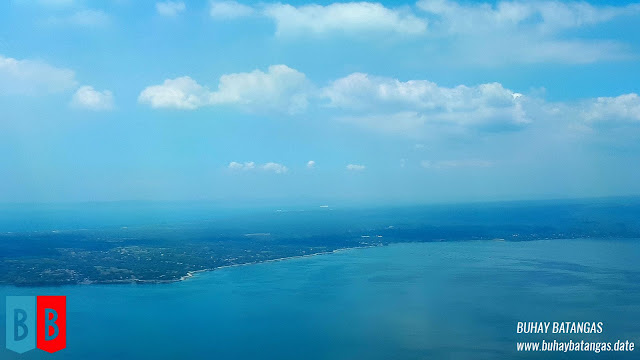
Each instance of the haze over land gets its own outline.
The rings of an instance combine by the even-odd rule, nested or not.
[[[404,242],[446,242],[475,240],[512,242],[554,239],[596,238],[625,239],[640,238],[640,197],[628,198],[586,199],[564,201],[515,202],[399,207],[331,207],[224,209],[211,204],[159,203],[104,203],[41,205],[11,205],[0,208],[0,284],[24,286],[45,286],[71,284],[169,282],[187,278],[195,271],[331,252],[339,249],[380,246]]]

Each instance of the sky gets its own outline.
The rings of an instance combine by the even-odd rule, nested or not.
[[[640,3],[624,2],[422,0],[391,2],[286,2],[82,0],[13,0],[0,2],[0,202],[70,202],[140,200],[202,200],[230,204],[248,202],[306,202],[324,204],[353,201],[386,204],[595,197],[640,194]]]

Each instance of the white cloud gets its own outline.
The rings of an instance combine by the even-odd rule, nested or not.
[[[75,93],[72,98],[71,103],[72,107],[98,111],[110,110],[114,108],[114,102],[112,93],[108,90],[100,91],[95,90],[92,86],[81,86]]]
[[[233,161],[229,163],[228,168],[235,171],[249,171],[259,169],[269,172],[273,172],[277,174],[282,174],[287,173],[289,169],[285,165],[278,163],[272,162],[268,162],[262,165],[258,165],[254,162],[246,162],[242,163]]]
[[[430,20],[430,27],[433,34],[450,40],[449,61],[495,65],[507,63],[533,63],[548,62],[571,63],[589,63],[604,60],[616,60],[630,57],[630,48],[621,43],[604,39],[593,40],[583,36],[571,38],[559,33],[569,29],[575,29],[609,21],[619,16],[640,14],[640,4],[633,4],[625,6],[597,6],[582,2],[538,1],[499,1],[495,4],[486,3],[459,2],[444,0],[421,0],[416,4]]]
[[[452,160],[434,161],[436,162],[426,160],[421,162],[421,167],[429,169],[441,169],[464,168],[472,167],[475,168],[484,168],[493,166],[493,162],[484,160],[472,159],[468,160]]]
[[[56,93],[64,91],[77,86],[74,73],[72,70],[55,67],[40,61],[28,60],[19,60],[12,58],[8,58],[0,55],[0,95],[9,94],[36,95],[46,93]]]
[[[86,9],[77,11],[69,15],[63,16],[57,16],[49,18],[49,23],[55,25],[68,25],[84,27],[100,27],[109,24],[110,20],[109,15],[100,10]]]
[[[346,167],[347,170],[352,171],[361,171],[365,170],[366,166],[365,165],[357,164],[348,164]]]
[[[417,17],[406,11],[386,8],[379,3],[363,2],[350,2],[346,3],[333,3],[325,6],[313,4],[296,7],[288,4],[275,4],[267,5],[264,11],[265,15],[273,19],[276,23],[276,35],[291,35],[308,34],[319,35],[336,32],[349,33],[359,33],[382,32],[405,34],[417,34],[424,33],[428,27],[426,21]]]
[[[156,2],[156,9],[158,13],[163,16],[175,16],[183,12],[186,8],[184,2],[180,1],[181,2],[171,1],[167,1],[163,2]]]
[[[255,169],[255,163],[253,162],[247,162],[241,163],[233,161],[235,162],[229,162],[228,168],[232,170],[250,170]]]
[[[414,35],[424,40],[423,48],[427,50],[431,61],[492,66],[514,63],[559,63],[580,64],[633,58],[633,49],[631,45],[619,41],[577,33],[583,28],[611,21],[622,16],[632,16],[640,14],[640,3],[618,6],[593,5],[580,1],[543,0],[527,2],[522,0],[490,2],[480,2],[437,0],[418,0],[415,12],[411,7],[389,8],[377,2],[336,2],[325,5],[314,4],[300,5],[277,3],[250,6],[231,1],[213,2],[210,11],[212,17],[220,19],[232,19],[256,14],[272,19],[275,23],[277,36],[295,37],[300,36],[327,36],[339,34],[362,35],[374,40],[389,34]]]
[[[329,100],[329,106],[356,113],[340,117],[345,120],[387,131],[409,132],[423,127],[428,124],[435,124],[497,129],[521,126],[530,122],[521,103],[527,99],[521,94],[505,89],[500,83],[490,83],[473,86],[460,85],[452,88],[441,87],[434,83],[426,80],[412,80],[404,82],[390,78],[376,77],[361,73],[355,73],[334,81],[327,87],[322,90],[322,95]]]
[[[281,164],[272,162],[270,162],[265,164],[261,167],[266,171],[270,171],[273,172],[277,174],[283,174],[287,172],[288,168],[285,166]]]
[[[233,105],[250,112],[259,111],[270,111],[294,114],[302,111],[307,107],[310,86],[304,74],[285,65],[274,65],[269,67],[267,73],[257,70],[247,73],[241,73],[227,74],[220,77],[218,91],[212,91],[200,85],[189,77],[165,80],[163,84],[148,87],[142,91],[139,97],[139,102],[148,104],[155,108],[195,109],[202,106],[223,105]]]
[[[324,94],[330,101],[330,105],[336,107],[362,109],[376,108],[387,105],[400,105],[416,109],[457,111],[477,107],[483,104],[494,106],[511,106],[523,95],[504,88],[498,83],[489,83],[471,87],[460,85],[453,88],[440,87],[435,83],[425,80],[411,80],[403,82],[396,79],[372,76],[362,73],[354,73],[334,81],[324,89]]]
[[[614,137],[624,134],[630,136],[635,133],[636,128],[640,123],[640,96],[634,92],[613,97],[605,97],[589,98],[568,102],[554,102],[546,103],[541,101],[536,104],[538,113],[536,117],[546,121],[550,124],[556,125],[556,131],[569,131],[564,134],[573,137],[597,136],[602,140],[610,136]]]
[[[416,4],[417,9],[414,13],[411,7],[389,8],[377,2],[336,2],[325,5],[311,4],[298,6],[284,3],[249,6],[232,1],[213,2],[211,6],[211,17],[229,19],[258,14],[273,20],[276,26],[276,36],[325,36],[339,34],[365,35],[375,40],[383,34],[420,35],[433,60],[466,64],[470,63],[491,66],[513,63],[541,63],[546,62],[580,64],[614,60],[629,59],[633,56],[632,47],[625,43],[576,33],[579,29],[611,21],[619,17],[640,15],[640,3],[618,6],[592,5],[587,2],[548,0],[526,2],[520,0],[477,3],[479,2],[439,0],[419,0]]]
[[[234,161],[229,163],[228,168],[234,170],[238,170],[243,168],[243,165],[240,163]]]
[[[309,85],[304,74],[285,65],[271,65],[266,73],[259,70],[255,70],[249,73],[239,73],[223,75],[220,79],[218,91],[211,93],[211,104],[235,104],[250,110],[261,110],[284,111],[292,114],[304,110],[308,104],[308,89]]]
[[[617,16],[636,13],[640,8],[637,4],[617,7],[611,6],[596,6],[583,2],[537,1],[499,1],[495,4],[485,3],[461,3],[445,0],[421,0],[417,2],[417,7],[431,15],[436,15],[439,21],[434,22],[450,33],[473,33],[528,28],[543,32],[557,31],[563,29],[591,25],[608,21]]]
[[[640,97],[635,92],[614,97],[600,97],[587,101],[579,106],[582,110],[580,114],[582,119],[588,123],[603,122],[640,122]]]
[[[637,122],[640,117],[640,97],[634,93],[619,96],[584,100],[573,103],[548,103],[534,95],[525,95],[506,88],[499,83],[445,87],[427,80],[401,80],[355,73],[331,82],[326,87],[319,89],[309,82],[304,74],[284,65],[273,65],[265,72],[258,70],[221,76],[216,91],[211,90],[187,76],[168,80],[159,85],[149,86],[140,93],[138,101],[154,108],[171,108],[192,110],[205,106],[233,106],[245,111],[262,113],[271,112],[294,114],[304,111],[313,98],[317,110],[328,110],[333,118],[362,127],[386,133],[395,133],[419,139],[431,136],[466,136],[474,132],[502,132],[522,129],[535,121],[556,118],[568,123],[572,121],[575,128],[588,128],[594,123],[606,122],[616,126],[621,122]],[[323,104],[314,100],[325,100]]]
[[[210,16],[216,19],[234,19],[248,16],[253,15],[255,11],[252,7],[245,5],[239,3],[235,1],[227,1],[217,2],[211,2]]]
[[[316,162],[312,160],[311,160],[307,162],[306,166],[310,169],[315,168]]]
[[[143,90],[139,96],[138,101],[141,103],[150,105],[153,108],[171,108],[192,110],[204,105],[208,104],[210,94],[209,90],[200,85],[188,76],[178,78],[165,80],[162,85],[149,86]]]
[[[542,32],[551,32],[563,29],[592,25],[608,21],[618,16],[636,13],[640,11],[640,5],[634,4],[619,7],[609,6],[596,6],[583,2],[537,1],[526,2],[522,1],[499,1],[495,4],[487,3],[462,3],[445,0],[420,0],[417,4],[418,8],[438,18],[433,22],[447,32],[457,34],[474,34],[497,31],[514,30],[526,28]]]

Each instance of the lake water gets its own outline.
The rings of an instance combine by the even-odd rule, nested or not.
[[[51,288],[26,288],[0,287],[0,296],[13,295],[67,295],[68,334],[67,348],[55,354],[34,350],[20,356],[0,348],[0,359],[311,359],[388,359],[625,358],[622,354],[581,354],[516,353],[516,342],[542,339],[600,341],[631,340],[640,346],[640,241],[587,239],[516,242],[485,241],[397,244],[384,247],[349,250],[332,254],[223,269],[202,274],[181,283],[150,285],[98,285]],[[517,321],[603,321],[603,334],[546,335],[542,336],[516,334]],[[637,358],[638,351],[625,354],[627,358]],[[0,314],[4,324],[5,310],[3,305]],[[0,335],[4,340],[6,331],[2,327]]]

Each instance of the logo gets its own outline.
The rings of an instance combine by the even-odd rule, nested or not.
[[[6,348],[20,354],[36,348],[52,353],[66,348],[66,296],[6,296]]]

